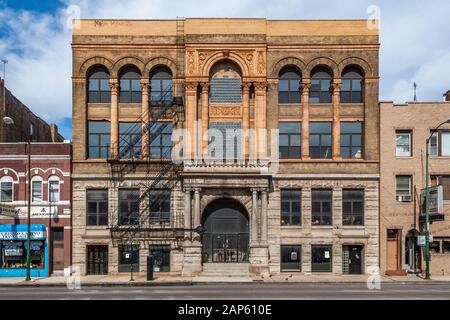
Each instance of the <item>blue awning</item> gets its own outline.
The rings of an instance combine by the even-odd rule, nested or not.
[[[27,224],[19,224],[15,225],[11,224],[4,224],[0,226],[0,240],[27,240]],[[30,228],[31,234],[31,240],[46,240],[46,226],[41,224],[31,224]]]

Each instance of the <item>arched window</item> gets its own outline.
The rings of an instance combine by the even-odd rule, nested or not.
[[[141,76],[139,71],[136,67],[130,66],[123,69],[120,73],[120,103],[142,103],[142,93],[141,82],[140,80]]]
[[[242,88],[241,73],[238,67],[234,64],[230,62],[221,62],[214,66],[211,71],[210,92],[210,104],[237,104],[242,103]]]
[[[12,202],[13,200],[13,178],[9,176],[5,176],[0,179],[0,202]]]
[[[332,75],[329,69],[323,66],[318,66],[312,70],[311,75],[311,85],[309,97],[309,103],[332,103],[331,85],[332,79]]]
[[[289,103],[300,103],[301,100],[300,95],[300,85],[301,77],[297,69],[293,67],[286,67],[281,70],[279,78],[278,94],[278,101],[280,104]]]
[[[89,73],[88,98],[88,103],[110,103],[111,95],[109,81],[110,76],[108,71],[105,67],[97,66],[92,69]]]
[[[34,203],[38,203],[43,201],[43,191],[42,186],[43,182],[41,177],[39,176],[34,176],[31,181],[31,192],[32,202]]]
[[[342,86],[340,96],[341,103],[363,103],[363,77],[362,73],[358,67],[350,66],[345,68],[342,74]]]
[[[49,199],[48,199],[50,203],[56,203],[60,201],[60,180],[58,176],[51,176],[48,180],[48,195]]]
[[[150,99],[153,104],[163,104],[167,102],[170,102],[174,99],[172,94],[173,88],[172,75],[170,71],[165,67],[160,66],[154,69],[150,75],[151,81],[151,92]]]

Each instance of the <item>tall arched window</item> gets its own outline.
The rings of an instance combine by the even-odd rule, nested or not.
[[[151,80],[151,93],[150,98],[152,103],[161,104],[172,101],[173,99],[173,88],[172,73],[165,67],[162,66],[155,68],[152,72],[150,76]]]
[[[342,74],[342,86],[340,96],[341,103],[363,103],[363,75],[361,71],[358,67],[354,66],[350,66],[345,68]]]
[[[5,176],[0,179],[0,202],[12,202],[13,200],[13,178],[9,176]]]
[[[140,80],[141,76],[139,71],[136,67],[130,66],[123,69],[120,73],[120,103],[142,103],[142,93],[141,82]]]
[[[301,98],[300,97],[300,88],[301,78],[300,74],[296,68],[292,67],[286,67],[281,70],[279,77],[278,96],[278,101],[280,104],[289,103],[300,103]]]
[[[31,192],[32,202],[34,203],[38,203],[43,201],[43,187],[42,189],[43,182],[42,178],[39,176],[35,176],[32,178],[31,185]]]
[[[215,104],[237,104],[242,103],[242,87],[241,72],[238,66],[233,63],[229,62],[222,62],[217,64],[213,67],[211,71],[210,92],[210,103]]]
[[[332,79],[332,74],[328,68],[323,66],[318,66],[312,70],[311,75],[311,85],[309,97],[309,103],[331,103],[332,101],[331,85]]]
[[[88,103],[110,103],[111,99],[109,80],[110,77],[109,72],[105,67],[101,66],[97,66],[92,69],[89,73],[88,80],[89,83],[88,88]]]
[[[48,195],[49,199],[48,199],[50,203],[56,203],[60,201],[60,180],[58,176],[54,175],[55,176],[51,176],[48,180]]]

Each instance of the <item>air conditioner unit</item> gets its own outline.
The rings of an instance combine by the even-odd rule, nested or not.
[[[401,202],[405,203],[412,202],[412,196],[397,196],[397,202]]]

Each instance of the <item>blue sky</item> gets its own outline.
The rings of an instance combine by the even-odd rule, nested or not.
[[[71,31],[67,23],[73,18],[113,18],[144,19],[186,17],[262,17],[273,19],[369,19],[376,12],[381,20],[380,83],[380,99],[401,102],[413,100],[413,82],[418,82],[418,99],[424,101],[441,101],[443,93],[450,88],[450,23],[448,17],[450,10],[450,0],[422,0],[330,0],[211,0],[207,2],[202,0],[56,0],[0,0],[0,58],[9,60],[7,67],[7,87],[37,114],[48,121],[57,123],[63,135],[71,139]]]

